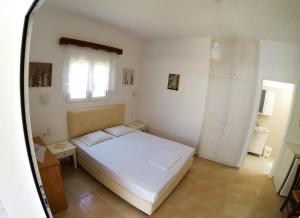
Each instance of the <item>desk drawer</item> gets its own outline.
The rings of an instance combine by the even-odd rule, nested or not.
[[[71,156],[74,154],[75,150],[74,149],[72,150],[66,151],[56,154],[55,155],[56,158],[60,159]]]

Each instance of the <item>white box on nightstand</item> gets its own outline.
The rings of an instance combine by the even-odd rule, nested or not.
[[[146,130],[146,125],[143,123],[139,121],[138,121],[131,123],[127,125],[128,127],[138,130],[145,132]]]

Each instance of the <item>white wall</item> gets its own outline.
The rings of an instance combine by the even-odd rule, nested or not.
[[[300,79],[300,44],[295,44],[272,41],[261,40],[260,43],[259,72],[259,78],[257,82],[256,96],[256,100],[255,107],[257,110],[253,111],[252,118],[252,124],[253,128],[251,128],[247,137],[249,142],[252,135],[258,110],[263,80],[268,80],[282,82],[292,83],[296,85],[295,101],[293,109],[293,113],[291,117],[291,121],[290,126],[287,133],[287,140],[290,141],[290,136],[292,132],[296,132],[296,135],[300,135],[300,129],[298,125],[300,118],[300,90],[298,86]],[[276,170],[281,157],[283,146],[279,149],[278,153],[279,155],[273,165],[271,175]],[[248,147],[245,147],[244,154],[241,158],[240,163],[240,167],[245,160],[248,148]],[[300,145],[300,139],[299,142]]]
[[[296,144],[300,146],[300,95],[299,84],[298,87],[298,92],[295,101],[295,106],[293,112],[289,129],[288,128],[287,142],[292,144]]]
[[[124,30],[75,14],[68,13],[55,8],[46,6],[40,10],[35,18],[32,35],[32,40],[30,57],[31,61],[40,62],[48,62],[53,64],[52,75],[52,87],[46,88],[30,88],[30,101],[31,119],[33,135],[38,135],[47,131],[48,126],[51,128],[51,135],[44,138],[47,143],[63,140],[68,138],[67,134],[66,113],[67,110],[81,107],[93,107],[104,104],[121,103],[126,103],[126,123],[136,119],[136,97],[133,97],[133,90],[137,89],[137,85],[133,86],[122,86],[122,74],[123,68],[134,68],[136,73],[136,85],[137,83],[140,70],[141,45],[142,41]],[[123,49],[123,55],[118,56],[115,89],[110,95],[109,99],[98,102],[84,104],[67,104],[64,98],[63,91],[63,78],[64,48],[58,44],[59,38],[63,36],[100,43],[117,47]],[[47,105],[42,105],[39,100],[41,94],[50,94],[50,103]]]
[[[296,82],[300,81],[300,44],[294,44],[286,43],[271,41],[266,41],[262,40],[260,43],[260,57],[259,72],[261,73],[264,80],[269,80],[285,82]]]
[[[0,10],[1,17],[0,22],[0,26],[3,27],[0,31],[0,84],[0,98],[2,102],[0,109],[0,136],[1,140],[0,147],[0,200],[7,211],[9,218],[27,217],[34,218],[41,218],[46,217],[43,210],[33,179],[27,154],[22,123],[20,99],[20,57],[22,33],[23,31],[24,17],[30,5],[34,1],[30,0],[14,1],[9,0],[5,1],[1,1]]]
[[[260,56],[260,61],[259,70],[264,80],[273,80],[275,81],[292,83],[296,84],[296,92],[295,105],[293,109],[290,126],[288,131],[287,140],[288,142],[300,145],[300,125],[299,127],[300,119],[300,89],[299,85],[300,79],[300,44],[295,44],[285,43],[270,41],[261,41]]]
[[[247,136],[247,142],[243,150],[243,154],[239,162],[239,166],[242,166],[247,155],[248,148],[253,134],[255,124],[258,111],[262,87],[263,80],[268,80],[281,82],[292,83],[296,84],[296,92],[300,92],[300,89],[297,89],[300,79],[300,72],[299,74],[300,67],[300,63],[299,59],[300,55],[300,49],[299,44],[295,44],[272,41],[260,40],[259,60],[258,73],[258,78],[256,88],[255,101],[254,108],[257,108],[253,112],[251,116],[251,127]],[[300,118],[300,93],[295,93],[297,94],[295,105],[299,104],[299,107],[295,106],[292,110],[296,113],[292,115],[291,120],[293,122],[299,122]],[[300,134],[299,130],[294,123],[290,130],[291,133],[292,129]],[[274,170],[276,167],[276,162],[273,166]],[[299,117],[298,121],[295,120],[298,115]],[[278,153],[281,153],[280,149]]]
[[[172,39],[150,40],[145,43],[143,57],[143,63],[138,100],[138,118],[147,124],[147,128],[149,132],[195,147],[197,146],[201,129],[205,104],[209,70],[210,39],[206,38],[187,38],[183,39]],[[179,91],[167,90],[168,73],[175,73],[180,74]]]

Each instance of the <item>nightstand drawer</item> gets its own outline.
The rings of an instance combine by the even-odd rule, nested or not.
[[[55,154],[55,156],[56,158],[61,159],[67,157],[68,157],[74,154],[75,150],[75,149],[71,150],[65,151]]]

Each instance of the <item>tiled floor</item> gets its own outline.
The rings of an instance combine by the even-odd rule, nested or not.
[[[173,192],[151,217],[158,218],[277,218],[286,217],[278,211],[283,199],[275,194],[272,180],[266,176],[256,172],[244,169],[240,170],[231,168],[209,161],[200,158],[196,158],[191,170]],[[62,167],[65,189],[69,205],[68,209],[55,215],[55,218],[62,218],[66,217],[75,218],[83,217],[106,218],[132,218],[149,217],[121,199],[103,186],[81,169],[74,170],[71,163],[64,163]]]
[[[273,158],[271,157],[268,158],[260,157],[254,155],[248,154],[245,162],[243,168],[246,169],[258,172],[259,173],[266,174],[264,175],[269,175],[270,172],[272,167],[273,162]]]

